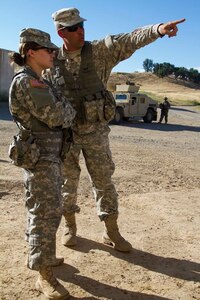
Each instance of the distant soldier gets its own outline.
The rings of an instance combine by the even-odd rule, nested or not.
[[[161,109],[161,113],[159,122],[160,124],[165,116],[165,124],[167,124],[168,120],[168,112],[171,105],[170,104],[167,97],[165,97],[163,103],[160,104],[159,107]]]

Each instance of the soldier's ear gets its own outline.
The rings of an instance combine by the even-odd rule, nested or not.
[[[58,35],[62,38],[64,37],[63,29],[59,29],[58,31]]]
[[[35,50],[31,49],[28,50],[26,55],[28,56],[26,57],[33,57],[35,53]]]

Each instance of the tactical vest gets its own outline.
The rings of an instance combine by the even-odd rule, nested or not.
[[[79,129],[96,127],[98,124],[103,123],[107,124],[114,116],[115,110],[115,102],[113,97],[111,93],[106,90],[103,84],[101,79],[98,77],[93,60],[92,51],[92,46],[90,42],[86,42],[81,52],[81,63],[78,78],[74,79],[72,73],[67,70],[64,64],[63,60],[56,59],[54,64],[55,68],[55,74],[53,77],[53,82],[58,89],[62,91],[65,96],[71,103],[77,112],[76,123],[78,125]]]
[[[62,142],[63,134],[61,126],[53,128],[50,128],[44,123],[39,120],[27,109],[27,111],[30,115],[30,128],[28,128],[23,119],[22,120],[19,116],[13,115],[13,118],[20,130],[20,134],[23,140],[23,134],[25,141],[28,137],[24,135],[33,135],[40,150],[40,160],[46,160],[56,162],[60,162],[60,155],[62,146]],[[13,79],[22,76],[22,74],[27,74],[37,79],[38,79],[32,71],[28,69],[26,69],[14,75]],[[55,90],[50,86],[52,93],[55,94]],[[26,108],[22,107],[24,112]],[[19,104],[20,106],[20,101]]]

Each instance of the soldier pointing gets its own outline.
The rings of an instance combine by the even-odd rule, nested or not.
[[[64,163],[63,210],[63,215],[65,219],[65,227],[62,242],[65,246],[75,246],[77,242],[76,234],[77,228],[75,215],[80,209],[77,204],[77,192],[81,170],[79,163],[80,154],[83,155],[92,185],[94,195],[97,207],[97,214],[101,220],[105,225],[105,230],[103,234],[103,242],[112,245],[116,250],[126,252],[130,251],[132,247],[130,243],[123,238],[119,231],[117,222],[118,216],[118,196],[112,178],[115,168],[112,158],[109,143],[109,135],[110,129],[108,124],[115,115],[115,103],[112,95],[107,91],[107,83],[112,69],[120,62],[130,57],[136,50],[149,44],[166,35],[171,38],[176,35],[178,30],[177,25],[185,21],[185,19],[147,26],[137,29],[129,33],[114,35],[110,35],[101,40],[97,40],[90,42],[85,40],[84,22],[87,20],[80,16],[78,8],[64,8],[57,11],[52,15],[58,35],[63,39],[63,45],[57,52],[55,60],[55,68],[50,70],[48,77],[65,95],[70,101],[77,112],[75,122],[72,128],[73,142],[66,156]]]

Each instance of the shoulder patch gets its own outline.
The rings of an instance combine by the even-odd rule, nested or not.
[[[31,87],[42,88],[48,88],[48,85],[41,81],[37,79],[30,79],[30,85]]]

